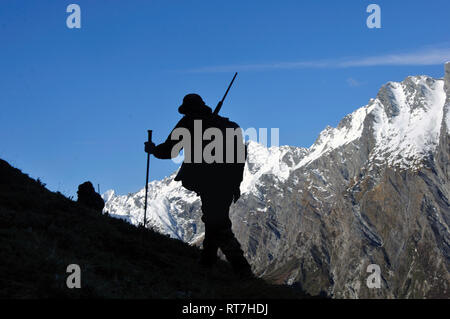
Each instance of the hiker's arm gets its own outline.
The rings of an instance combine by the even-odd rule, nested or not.
[[[156,145],[152,151],[152,153],[156,158],[163,159],[169,159],[174,158],[178,156],[179,152],[172,154],[172,151],[176,144],[179,143],[179,140],[173,140],[172,138],[172,134],[176,129],[180,128],[185,127],[186,122],[185,118],[182,118],[177,124],[167,138],[166,141],[158,145]]]

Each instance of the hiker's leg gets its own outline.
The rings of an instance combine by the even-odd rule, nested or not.
[[[214,256],[217,257],[217,247],[220,248],[236,272],[244,275],[245,276],[251,276],[251,268],[244,256],[240,245],[232,231],[232,224],[229,215],[229,208],[232,202],[232,195],[225,192],[209,192],[211,193],[201,195],[202,203],[202,208],[203,214],[202,219],[205,223],[205,231],[204,252],[205,256],[211,256],[213,248],[214,250]]]
[[[217,228],[217,241],[220,248],[232,266],[235,272],[248,276],[252,274],[250,265],[244,256],[241,246],[232,231],[232,224],[229,215],[229,208],[232,202],[232,195],[225,194],[221,193],[219,198],[216,198],[215,202],[215,212],[214,221]]]
[[[252,274],[251,267],[248,262],[244,256],[243,251],[238,241],[230,228],[226,229],[222,229],[219,233],[219,247],[222,251],[232,266],[234,271],[245,276],[251,276]]]
[[[217,232],[215,232],[213,227],[212,227],[207,223],[205,223],[205,236],[203,242],[203,248],[201,252],[201,257],[200,262],[202,265],[209,266],[214,265],[217,261],[218,243],[217,236]]]
[[[201,254],[201,258],[200,263],[204,265],[212,265],[216,263],[217,259],[218,246],[219,246],[217,234],[218,234],[218,228],[221,228],[216,217],[215,219],[216,197],[212,194],[205,194],[201,194],[202,208],[202,220],[205,225],[205,236],[203,242],[203,248]]]

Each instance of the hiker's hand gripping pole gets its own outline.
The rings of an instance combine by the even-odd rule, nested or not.
[[[148,186],[149,178],[149,167],[150,153],[147,153],[147,160],[146,175],[145,194],[144,214],[144,220],[143,225],[145,229],[146,225],[147,219],[146,220],[147,201]],[[148,144],[152,144],[152,130],[148,130]]]

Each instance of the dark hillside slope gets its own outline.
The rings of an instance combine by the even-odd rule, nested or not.
[[[305,296],[300,292],[288,287],[270,285],[261,280],[242,281],[235,278],[228,264],[222,261],[216,270],[208,271],[197,265],[199,250],[184,243],[143,228],[137,228],[123,221],[99,214],[80,206],[75,202],[58,193],[49,192],[41,182],[30,178],[0,159],[0,298],[173,298],[301,298]],[[66,269],[69,264],[78,264],[81,269],[81,289],[69,289],[66,285],[67,276]]]

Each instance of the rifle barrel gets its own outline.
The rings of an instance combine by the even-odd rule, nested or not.
[[[227,89],[221,101],[223,102],[221,103],[223,103],[233,83],[238,73],[236,72],[234,75],[234,76]]]
[[[239,72],[236,72],[225,93],[221,101],[219,102],[214,111],[213,114],[216,115],[218,114],[227,95],[238,73]]]

